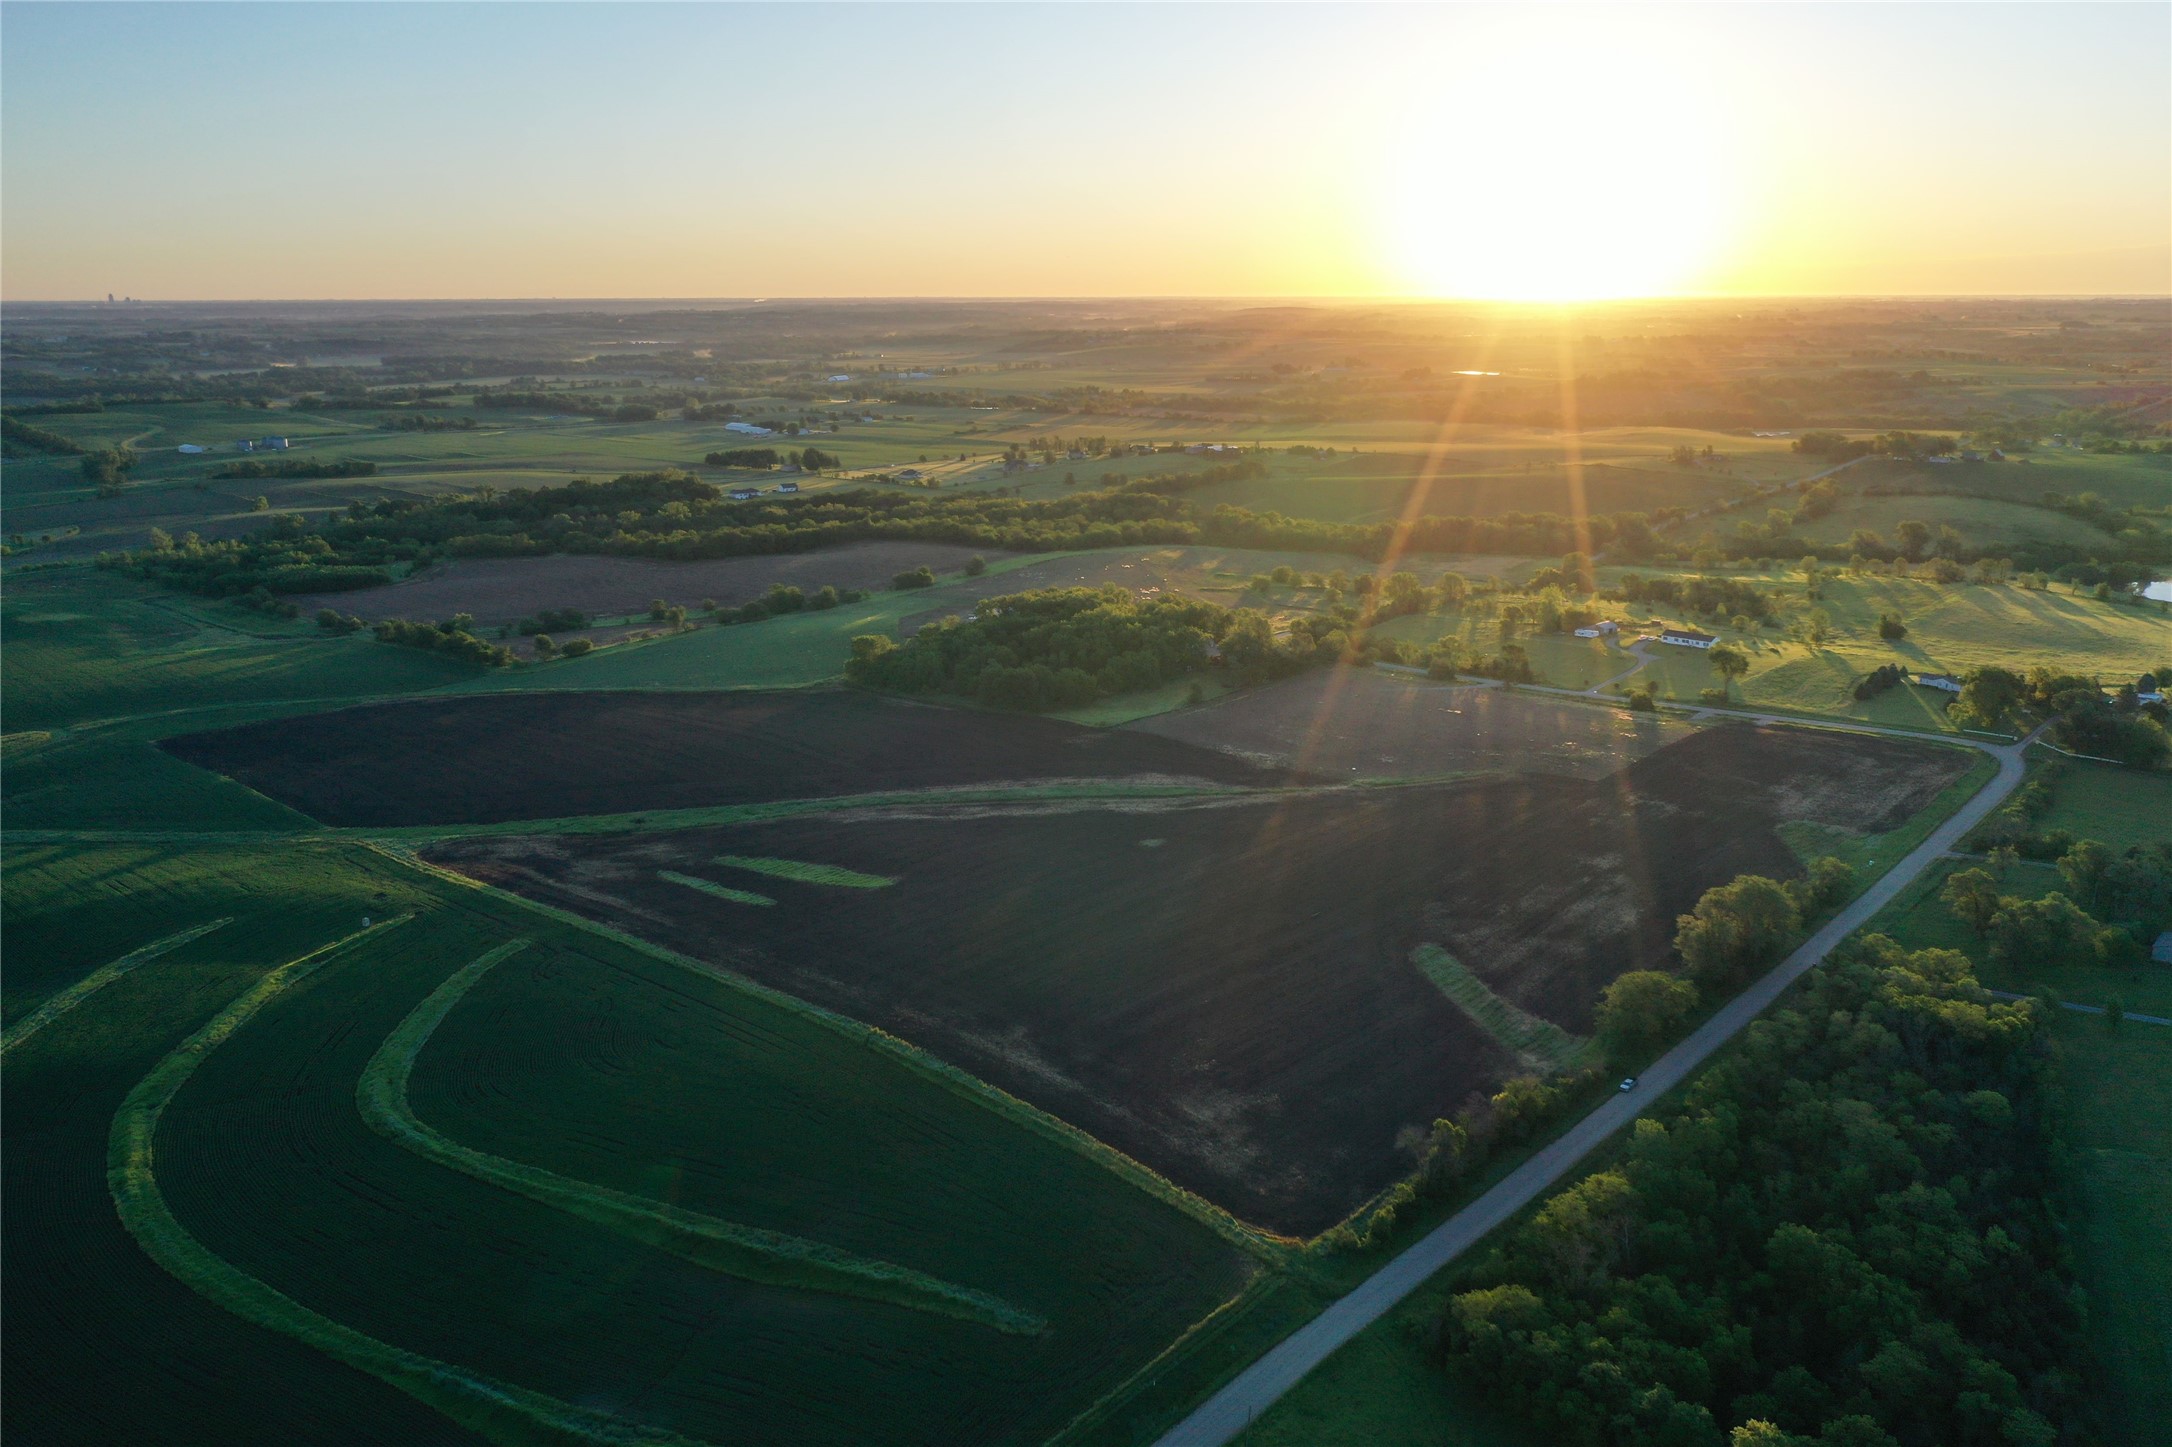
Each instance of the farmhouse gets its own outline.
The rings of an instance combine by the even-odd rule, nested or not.
[[[790,481],[782,482],[776,490],[781,493],[796,493],[800,491],[800,487],[798,483]]]
[[[1660,633],[1661,643],[1709,650],[1717,641],[1717,637],[1694,629],[1667,627]]]
[[[755,436],[768,436],[773,434],[771,429],[751,423],[735,421],[724,424],[724,430],[742,435]]]
[[[290,444],[288,438],[281,436],[267,436],[257,441],[256,446],[261,449],[280,451],[289,450]]]
[[[1598,638],[1619,634],[1619,623],[1609,620],[1603,620],[1593,625],[1575,629],[1575,636],[1582,638]]]
[[[919,481],[924,475],[918,468],[906,468],[895,474],[898,481],[904,482]]]
[[[749,487],[742,487],[732,490],[729,495],[732,500],[751,500],[761,495],[761,489]]]
[[[1959,679],[1949,674],[1919,673],[1915,681],[1918,686],[1958,694],[1962,689],[1962,684]]]

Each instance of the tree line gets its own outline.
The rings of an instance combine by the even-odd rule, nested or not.
[[[217,479],[292,478],[347,478],[373,476],[377,471],[375,462],[357,459],[320,460],[295,458],[263,459],[250,458],[226,462],[208,474]]]
[[[931,623],[901,645],[882,635],[854,637],[847,678],[862,685],[901,692],[970,698],[992,707],[1031,710],[1076,706],[1106,696],[1137,691],[1220,667],[1247,681],[1281,675],[1311,663],[1320,650],[1312,639],[1278,643],[1264,614],[1181,598],[1139,598],[1123,587],[1052,589],[981,600],[971,620]]]
[[[1350,525],[1291,519],[1224,505],[1202,514],[1179,496],[1192,488],[1257,476],[1259,463],[1249,459],[1176,476],[1147,478],[1057,498],[1032,500],[983,494],[943,497],[857,487],[731,503],[717,485],[678,470],[623,475],[609,482],[578,480],[561,487],[506,492],[489,487],[441,499],[396,498],[350,504],[345,517],[315,528],[299,525],[174,553],[135,551],[111,555],[108,563],[194,591],[226,596],[258,586],[272,570],[293,565],[306,540],[315,565],[382,569],[458,556],[503,557],[596,553],[688,560],[801,552],[870,540],[925,541],[1020,552],[1195,543],[1334,551],[1377,561],[1399,550],[1560,554],[1588,539],[1596,546],[1650,535],[1642,514],[1574,520],[1549,513],[1484,518],[1425,517],[1410,525]]]

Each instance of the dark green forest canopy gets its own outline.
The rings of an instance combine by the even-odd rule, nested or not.
[[[1395,551],[1554,555],[1589,545],[1630,557],[1650,547],[1649,521],[1640,513],[1582,520],[1551,514],[1418,518],[1399,539],[1397,524],[1338,524],[1223,506],[1204,511],[1181,497],[1189,490],[1257,475],[1258,462],[1246,460],[1178,475],[1158,476],[1047,500],[854,487],[733,502],[721,487],[679,470],[627,474],[605,484],[580,480],[561,487],[508,491],[490,489],[434,500],[395,499],[351,505],[343,519],[317,529],[289,516],[249,538],[209,543],[184,539],[178,545],[111,555],[107,561],[189,591],[225,596],[265,585],[275,592],[316,592],[328,585],[306,575],[316,568],[373,569],[456,556],[504,557],[594,553],[686,560],[801,552],[868,540],[939,542],[1019,552],[1191,543],[1340,552],[1377,561]]]
[[[1448,1370],[1566,1443],[1720,1447],[1736,1429],[1735,1443],[1925,1447],[2062,1442],[2085,1412],[2082,1384],[2083,1316],[2058,1220],[2053,1065],[2040,1005],[1992,1000],[1956,951],[1908,951],[1874,935],[1813,975],[1791,1006],[1751,1028],[1733,1055],[1698,1081],[1672,1118],[1640,1120],[1620,1162],[1559,1194],[1471,1272],[1436,1324]]]

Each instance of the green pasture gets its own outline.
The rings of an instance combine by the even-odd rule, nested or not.
[[[1994,552],[2036,542],[2075,546],[2093,555],[2110,556],[2120,547],[2110,534],[2088,522],[2029,503],[1965,495],[1852,495],[1826,517],[1796,526],[1795,534],[1806,541],[1821,544],[1845,543],[1857,529],[1869,529],[1891,543],[1899,523],[1906,520],[1922,521],[1932,527],[1953,526],[1972,547]]]
[[[2036,774],[2051,781],[2051,804],[2031,825],[2037,833],[2066,830],[2078,838],[2096,839],[2117,850],[2172,841],[2172,772],[2144,772],[2118,766],[2060,758]]]
[[[1017,1108],[870,1034],[706,970],[352,846],[291,841],[277,846],[14,845],[5,856],[10,1022],[62,989],[196,926],[232,920],[123,971],[9,1050],[10,1220],[40,1251],[11,1252],[11,1286],[68,1300],[70,1309],[10,1321],[10,1371],[65,1373],[80,1391],[19,1406],[10,1427],[34,1437],[70,1426],[108,1440],[450,1441],[451,1426],[412,1396],[499,1441],[534,1440],[568,1421],[715,1441],[1043,1440],[1241,1288],[1249,1266],[1214,1225],[1133,1184],[1056,1128],[1029,1128]],[[404,1108],[436,1150],[419,1153],[373,1131],[357,1101],[358,1082],[397,1043]],[[716,1254],[776,1246],[787,1269],[769,1275]],[[174,1049],[250,987],[262,987],[188,1052]],[[648,1240],[658,1224],[706,1235],[685,1253]],[[115,1142],[121,1217],[107,1196],[108,1128]],[[832,1290],[824,1270],[876,1283]]]
[[[1871,461],[1838,475],[1836,482],[1845,495],[1858,496],[1886,492],[1915,495],[1920,501],[1933,494],[1955,494],[2035,506],[2047,491],[2074,495],[2092,491],[2116,506],[2164,507],[2172,486],[2172,455],[2094,454],[2079,450],[2046,446],[2002,463],[1938,464]]]
[[[2172,1376],[2164,1368],[2172,1353],[2172,1028],[2128,1022],[2114,1033],[2101,1020],[2061,1011],[2055,1026],[2065,1073],[2066,1124],[2078,1206],[2073,1239],[2079,1273],[2086,1291],[2102,1375],[2105,1441],[2124,1447],[2140,1447],[2160,1440],[2165,1421],[2172,1418]]]
[[[1806,598],[1800,573],[1777,569],[1736,575],[1783,598],[1781,613],[1761,627],[1743,631],[1709,620],[1689,620],[1662,611],[1665,622],[1689,622],[1745,650],[1752,669],[1736,690],[1752,706],[1822,713],[1891,725],[1943,729],[1946,696],[1904,685],[1864,702],[1852,698],[1853,683],[1874,668],[1891,661],[1912,672],[1964,674],[1980,666],[1997,665],[2025,672],[2036,666],[2095,675],[2112,686],[2172,660],[2172,617],[2152,605],[2099,600],[2058,587],[2038,592],[2010,585],[1950,585],[1869,575],[1826,577],[1817,600]],[[1653,661],[1627,684],[1653,684],[1659,697],[1695,702],[1700,692],[1721,682],[1702,651],[1656,644],[1647,649]],[[1787,634],[1815,608],[1829,616],[1831,635],[1821,649],[1790,640]],[[1886,611],[1900,615],[1908,636],[1891,642],[1878,637],[1878,621]],[[1601,584],[1612,586],[1626,569],[1604,569]]]

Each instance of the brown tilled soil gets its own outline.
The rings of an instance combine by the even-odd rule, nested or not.
[[[782,582],[811,592],[825,585],[866,590],[888,589],[895,574],[926,565],[939,574],[956,572],[977,552],[992,562],[1008,554],[943,543],[868,542],[815,552],[685,562],[593,555],[500,559],[455,559],[387,588],[294,597],[306,614],[326,606],[373,621],[385,618],[443,619],[465,611],[486,627],[516,621],[546,609],[571,607],[600,617],[644,611],[655,598],[693,608],[706,598],[728,607],[743,604]]]
[[[1427,777],[1456,772],[1548,772],[1591,778],[1606,775],[1693,733],[1691,726],[1547,697],[1473,686],[1449,687],[1393,670],[1339,668],[1313,671],[1262,689],[1239,693],[1209,705],[1138,720],[1125,731],[1164,737],[1330,778]]]
[[[184,760],[229,776],[328,824],[371,826],[491,822],[995,783],[1158,776],[1234,784],[1274,784],[1287,776],[1223,754],[1164,739],[1092,729],[1055,720],[942,708],[845,690],[796,691],[543,693],[434,698],[367,706],[168,739],[161,746]]]
[[[720,964],[907,1037],[1086,1129],[1251,1220],[1296,1233],[1322,1229],[1409,1165],[1396,1140],[1517,1070],[1513,1060],[1408,963],[1419,942],[1440,942],[1508,999],[1577,1033],[1588,1032],[1597,992],[1620,972],[1665,962],[1675,919],[1706,889],[1747,871],[1785,877],[1798,868],[1774,826],[1795,818],[1854,828],[1889,828],[1925,804],[1968,763],[1951,751],[1801,731],[1710,729],[1604,780],[1535,776],[1460,785],[1324,792],[1215,807],[872,810],[764,824],[647,835],[475,839],[433,849],[432,859]],[[896,878],[894,887],[864,890],[798,883],[716,863],[721,855],[787,858]],[[771,897],[772,907],[727,902],[660,876],[667,870]]]

